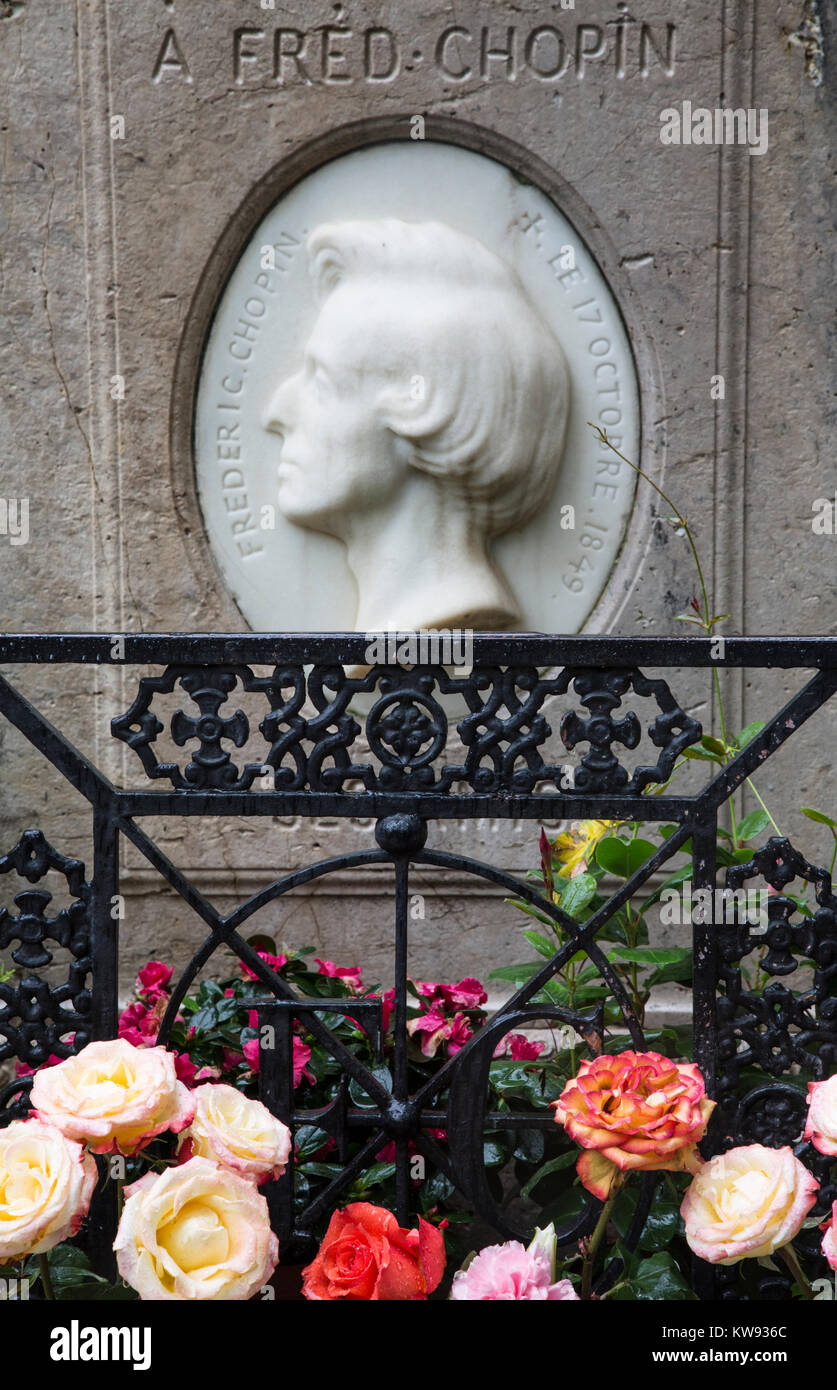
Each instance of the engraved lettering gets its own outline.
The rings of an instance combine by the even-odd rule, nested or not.
[[[343,84],[352,82],[351,75],[345,71],[346,53],[335,44],[342,38],[351,38],[352,29],[325,25],[322,30],[321,47],[321,71],[323,80],[328,83]]]
[[[451,68],[448,51],[452,40],[457,40],[453,53],[458,56],[460,64],[464,63],[458,40],[472,44],[472,37],[469,31],[461,26],[453,26],[443,31],[437,43],[435,58],[436,63],[448,77],[458,81],[467,79],[472,74],[472,67],[466,63],[458,68]]]
[[[178,42],[174,29],[169,27],[166,31],[153,71],[152,79],[155,83],[159,83],[165,75],[171,74],[183,79],[188,83],[192,83],[192,76],[185,58]]]
[[[562,34],[555,26],[543,25],[530,32],[524,45],[524,64],[535,77],[545,81],[555,79],[563,75],[569,64],[569,57],[565,52],[565,44]]]
[[[256,63],[258,55],[252,51],[248,47],[251,40],[258,42],[264,39],[265,35],[263,30],[253,28],[241,27],[233,32],[233,69],[234,79],[237,84],[241,85],[244,80],[244,63]]]
[[[515,48],[516,30],[512,25],[506,29],[506,48],[490,47],[491,39],[491,30],[484,26],[481,32],[480,57],[480,74],[484,81],[489,77],[489,64],[493,61],[502,63],[505,71],[505,76],[510,80],[514,80],[515,74]]]
[[[605,54],[605,43],[604,32],[600,26],[582,24],[577,27],[575,57],[577,79],[582,80],[585,74],[584,70],[587,60],[598,60]],[[588,43],[588,38],[593,41]]]
[[[650,70],[649,50],[662,65],[664,70],[668,76],[673,76],[675,69],[675,49],[676,25],[670,22],[666,26],[665,54],[663,55],[653,39],[651,25],[642,22],[640,29],[640,46],[639,69],[642,77],[648,77]]]
[[[395,37],[389,29],[372,27],[366,30],[364,36],[364,77],[369,82],[387,82],[393,80],[398,74],[400,66],[399,48]]]
[[[312,80],[302,62],[301,55],[307,36],[300,30],[293,28],[281,28],[276,31],[274,42],[274,60],[273,75],[276,82],[281,85],[284,80],[284,72],[286,59],[291,62],[299,76],[305,84],[310,85]]]

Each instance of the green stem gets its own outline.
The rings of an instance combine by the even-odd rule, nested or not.
[[[797,1253],[791,1241],[778,1249],[776,1253],[782,1258],[799,1285],[806,1299],[813,1300],[814,1296],[812,1288],[800,1265]]]
[[[623,1181],[622,1175],[618,1174],[614,1180],[607,1198],[604,1203],[597,1223],[589,1242],[583,1265],[581,1295],[582,1301],[591,1299],[593,1269],[597,1252],[604,1236],[615,1201]]]
[[[769,820],[777,835],[781,836],[782,833],[765,802],[752,781],[750,777],[746,778],[747,783],[760,805],[767,815]]]
[[[44,1290],[45,1298],[50,1301],[55,1301],[55,1296],[48,1264],[48,1258],[46,1253],[42,1253],[38,1255],[40,1277]]]
[[[697,550],[688,523],[674,503],[652,478],[617,449],[608,438],[606,432],[593,422],[587,422],[599,435],[600,442],[604,444],[641,477],[650,484],[672,510],[677,518],[687,538],[696,566],[704,607],[705,623],[709,623],[712,616],[709,606],[707,592],[702,568]]]
[[[829,869],[829,873],[833,875],[835,865],[835,861],[837,861],[837,831],[831,830],[834,837],[834,851],[833,851]]]

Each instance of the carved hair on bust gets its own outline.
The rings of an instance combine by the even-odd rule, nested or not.
[[[279,507],[292,523],[336,536],[346,543],[348,564],[358,585],[357,627],[377,631],[458,625],[489,628],[514,627],[520,617],[518,604],[490,552],[489,539],[525,524],[548,505],[559,475],[569,411],[570,375],[560,344],[512,269],[476,239],[439,222],[414,223],[385,219],[322,224],[311,233],[306,247],[320,311],[305,348],[302,370],[280,384],[266,410],[265,427],[284,436],[279,462]]]
[[[403,379],[379,392],[378,408],[389,429],[412,445],[411,465],[460,488],[492,536],[525,524],[548,502],[557,480],[566,432],[569,401],[569,375],[564,353],[551,329],[534,306],[516,273],[478,240],[438,221],[414,224],[390,219],[320,225],[309,237],[307,249],[319,301],[354,276],[374,281],[381,292],[399,286],[413,309],[413,322],[404,322]],[[415,377],[423,378],[423,398],[413,399],[407,387]]]

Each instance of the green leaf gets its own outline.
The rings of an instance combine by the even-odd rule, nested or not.
[[[670,1254],[661,1251],[639,1263],[632,1277],[612,1294],[609,1301],[697,1301],[697,1296],[693,1293]]]
[[[570,916],[577,919],[581,911],[590,903],[596,892],[597,888],[596,880],[589,874],[583,873],[570,880],[567,888],[562,890],[560,898],[560,907]]]
[[[351,1078],[349,1085],[349,1095],[354,1104],[361,1108],[371,1108],[378,1105],[378,1101],[370,1096],[357,1080]],[[373,1066],[368,1069],[371,1073],[387,1091],[392,1092],[392,1078],[388,1068],[381,1066]]]
[[[703,748],[712,753],[723,757],[726,753],[726,747],[724,743],[718,739],[710,735],[703,735],[700,741]]]
[[[359,1177],[356,1185],[365,1190],[383,1184],[396,1174],[396,1163],[380,1161],[372,1164],[363,1170]],[[307,1171],[310,1171],[310,1164]]]
[[[575,1164],[579,1153],[575,1150],[571,1150],[552,1159],[540,1167],[537,1171],[526,1183],[520,1191],[521,1199],[527,1199],[541,1180],[552,1173],[571,1167]]]
[[[524,983],[538,970],[542,967],[542,961],[537,961],[497,968],[489,973],[488,980],[501,979],[517,985]]]
[[[525,1129],[516,1132],[516,1146],[513,1153],[513,1158],[523,1163],[536,1164],[543,1160],[545,1148],[545,1136],[542,1130],[529,1130]]]
[[[617,957],[626,961],[655,966],[661,966],[679,962],[685,959],[691,959],[692,953],[690,949],[674,947],[670,948],[644,947],[629,948],[617,946],[611,949],[608,953],[609,958]]]
[[[554,939],[551,941],[539,933],[532,930],[528,930],[523,933],[524,938],[543,956],[550,959],[556,952],[558,948],[558,944]]]
[[[420,1203],[422,1211],[426,1213],[430,1209],[449,1199],[455,1191],[454,1185],[443,1172],[434,1172],[422,1185],[420,1191]],[[462,1213],[467,1219],[472,1220],[470,1214]]]
[[[484,1166],[488,1168],[502,1166],[506,1161],[508,1155],[505,1149],[497,1142],[486,1140],[483,1144],[483,1158]]]
[[[273,939],[264,934],[255,934],[245,939],[248,945],[255,951],[261,951],[274,956],[278,955],[276,944]]]
[[[625,841],[617,836],[610,836],[602,839],[596,847],[595,856],[597,861],[603,869],[617,877],[625,878],[629,877],[628,858],[628,847]]]
[[[504,901],[508,904],[513,906],[522,912],[554,930],[556,926],[555,921],[546,914],[536,908],[530,903],[522,899],[507,898]]]
[[[139,1301],[139,1296],[133,1288],[122,1283],[112,1284],[104,1282],[98,1283],[86,1282],[81,1284],[64,1286],[59,1290],[55,1290],[56,1301]]]
[[[689,759],[711,761],[721,765],[722,759],[717,755],[707,752],[695,745],[686,748],[682,750],[682,757]]]
[[[326,1146],[330,1137],[326,1131],[315,1126],[309,1125],[299,1126],[294,1135],[294,1143],[300,1163]]]
[[[813,809],[808,807],[801,807],[802,813],[808,818],[813,821],[827,825],[833,829],[837,830],[837,821],[822,812]]]
[[[769,816],[763,809],[759,808],[744,817],[738,825],[738,839],[743,840],[752,840],[761,833],[769,823]]]
[[[756,720],[747,725],[738,735],[737,740],[738,746],[742,749],[755,737],[764,729],[765,725],[763,721]]]

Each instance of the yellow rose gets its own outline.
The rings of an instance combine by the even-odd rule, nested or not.
[[[58,1129],[36,1118],[13,1122],[0,1132],[0,1265],[29,1254],[43,1253],[76,1233],[88,1210],[97,1175],[95,1161],[76,1143],[66,1138]]]
[[[269,1280],[278,1260],[278,1242],[270,1227],[267,1203],[251,1181],[205,1157],[194,1157],[181,1166],[170,1168],[160,1175],[150,1173],[125,1190],[126,1200],[114,1247],[119,1273],[147,1301],[184,1300],[247,1300]]]
[[[681,1207],[687,1242],[696,1255],[712,1264],[731,1265],[745,1257],[756,1258],[768,1256],[794,1238],[816,1200],[819,1183],[787,1146],[777,1149],[755,1144],[732,1149],[705,1163],[685,1194]]]
[[[164,1131],[178,1132],[191,1122],[196,1105],[189,1091],[176,1077],[174,1056],[163,1047],[136,1047],[124,1039],[91,1043],[61,1064],[37,1072],[30,1097],[37,1115],[60,1129],[65,1136],[87,1144],[92,1152],[103,1154],[117,1151],[127,1155],[135,1153]]]
[[[291,1147],[291,1131],[259,1101],[248,1098],[233,1086],[222,1084],[203,1084],[194,1091],[196,1110],[191,1126],[179,1136],[178,1147],[187,1156],[202,1156],[212,1159],[258,1183],[281,1176],[287,1163]]]

